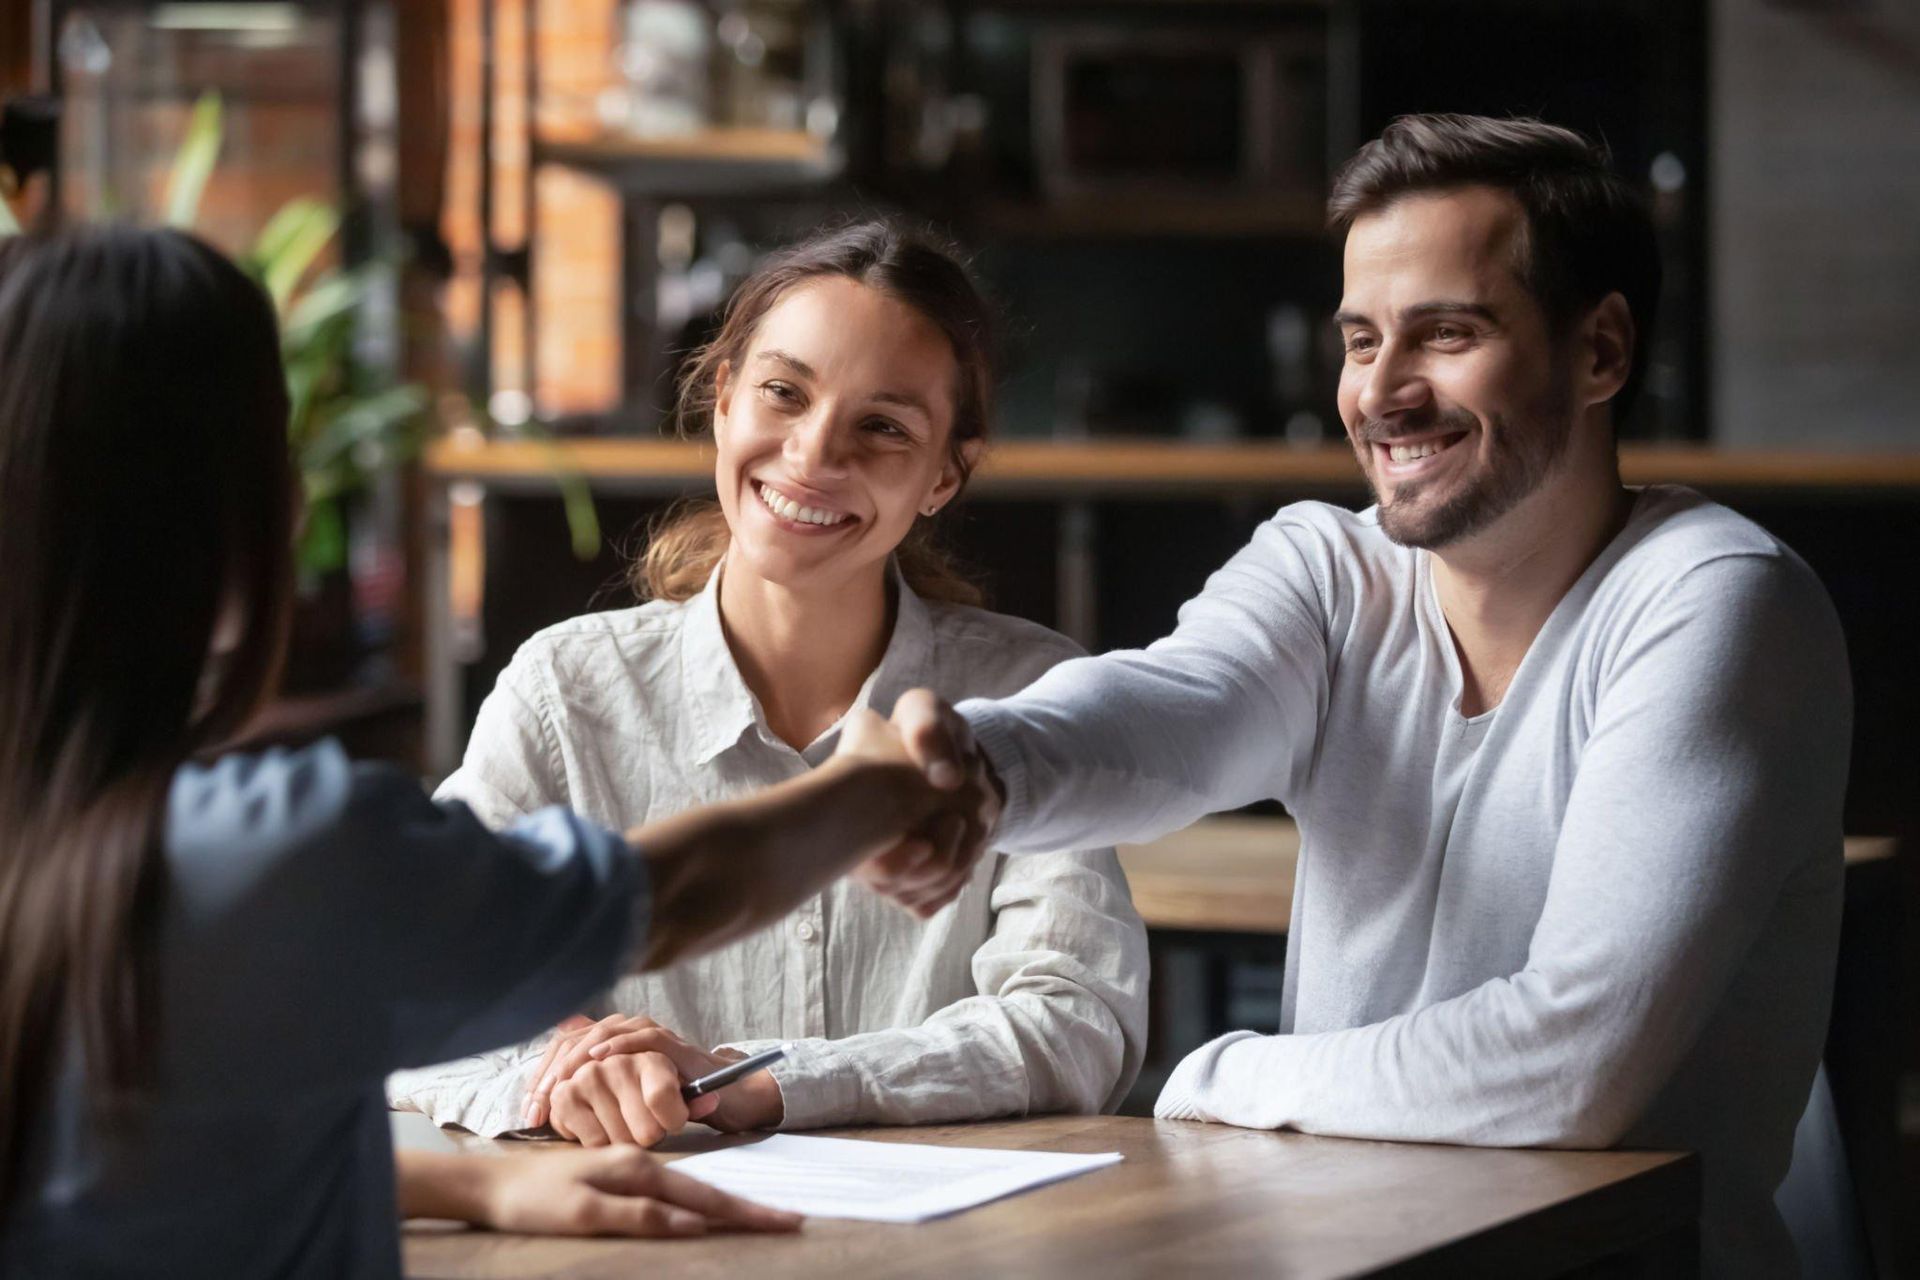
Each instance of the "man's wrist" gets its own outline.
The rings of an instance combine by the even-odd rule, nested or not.
[[[975,749],[987,775],[991,779],[999,800],[999,828],[1004,833],[1027,819],[1026,781],[1010,724],[993,701],[971,700],[956,710],[966,722],[973,737]]]

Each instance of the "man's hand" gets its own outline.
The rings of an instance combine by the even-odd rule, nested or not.
[[[530,1128],[548,1122],[562,1136],[589,1146],[625,1143],[651,1147],[695,1119],[725,1131],[777,1127],[785,1111],[778,1085],[769,1072],[760,1071],[713,1094],[685,1102],[679,1095],[680,1086],[739,1058],[703,1050],[645,1016],[613,1016],[592,1024],[562,1024],[531,1076],[524,1120]]]
[[[905,757],[924,772],[930,783],[950,793],[952,807],[905,840],[865,863],[855,875],[871,889],[895,899],[925,919],[959,895],[993,834],[1003,803],[1003,789],[964,721],[947,702],[928,689],[914,689],[897,700],[890,724],[849,722],[839,749]]]
[[[698,1237],[713,1231],[795,1231],[802,1218],[744,1201],[665,1167],[641,1151],[616,1149],[604,1151],[559,1150],[506,1158],[407,1151],[396,1153],[401,1217],[449,1218],[504,1232],[591,1236]]]

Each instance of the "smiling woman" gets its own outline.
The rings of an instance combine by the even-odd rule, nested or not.
[[[741,528],[740,487],[729,483],[729,444],[721,428],[736,403],[733,392],[746,386],[752,407],[739,407],[764,441],[770,419],[802,420],[817,400],[820,376],[862,360],[868,413],[857,434],[864,452],[909,462],[906,471],[937,471],[937,482],[917,495],[916,513],[898,527],[853,529],[872,550],[886,545],[915,593],[930,599],[978,605],[981,593],[937,546],[931,519],[962,490],[988,434],[994,389],[993,317],[951,245],[886,221],[867,221],[815,236],[775,254],[735,293],[718,336],[693,359],[681,386],[677,417],[682,435],[714,434],[722,452],[718,468],[719,502],[685,504],[654,531],[632,582],[641,597],[682,601],[699,592]],[[748,487],[792,532],[823,512],[851,517],[789,470],[784,482],[764,475]],[[837,346],[831,369],[805,359],[823,341]],[[868,486],[898,498],[905,492],[897,482]]]
[[[1051,631],[974,607],[977,594],[931,546],[931,519],[961,492],[985,439],[992,389],[988,309],[951,250],[885,223],[831,232],[779,254],[741,288],[715,342],[698,356],[682,390],[682,426],[714,436],[718,500],[680,515],[658,532],[634,579],[644,605],[567,620],[526,642],[482,707],[461,768],[441,788],[496,825],[560,795],[596,815],[667,815],[712,798],[803,775],[828,758],[846,728],[921,683],[953,699],[1010,695],[1077,650]],[[723,1129],[949,1121],[1053,1110],[1094,1111],[1115,1107],[1137,1071],[1145,1035],[1146,938],[1110,849],[985,858],[956,902],[916,919],[853,887],[819,894],[774,931],[652,977],[620,983],[607,1001],[545,1040],[395,1077],[393,1102],[489,1135],[545,1125],[584,1143],[654,1143],[695,1119]],[[791,1041],[786,1059],[688,1107],[677,1086],[735,1056]]]

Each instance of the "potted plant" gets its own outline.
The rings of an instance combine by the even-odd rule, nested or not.
[[[349,511],[376,481],[415,456],[429,431],[427,390],[416,384],[392,384],[354,359],[355,315],[380,282],[381,263],[344,267],[322,261],[337,237],[341,217],[333,207],[312,197],[297,197],[279,209],[237,261],[269,294],[278,320],[289,395],[289,445],[304,502],[294,548],[299,590],[285,685],[292,692],[335,686],[349,678],[360,656],[348,562]],[[217,163],[223,135],[222,104],[211,92],[197,100],[169,176],[164,205],[167,224],[185,229],[195,226],[204,189]]]
[[[335,687],[347,680],[362,657],[349,564],[349,530],[355,504],[382,478],[414,458],[434,428],[427,389],[415,383],[397,384],[356,360],[353,343],[356,314],[380,285],[388,265],[377,262],[346,266],[324,260],[339,231],[340,215],[332,206],[311,197],[297,197],[280,208],[237,260],[268,293],[278,318],[289,399],[289,447],[304,501],[294,552],[299,586],[285,686],[292,693]],[[195,227],[206,186],[217,164],[223,136],[223,107],[217,93],[199,97],[168,175],[163,206],[166,224],[184,229]],[[562,494],[576,555],[591,560],[600,541],[596,514],[584,480],[561,467],[556,454],[554,475]],[[0,236],[19,231],[4,203],[0,201]],[[518,433],[544,440],[538,424],[528,423]]]

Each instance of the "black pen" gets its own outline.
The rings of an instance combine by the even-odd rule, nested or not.
[[[721,1069],[683,1085],[680,1092],[683,1100],[689,1101],[729,1085],[782,1059],[791,1048],[791,1044],[784,1044],[732,1063]]]

